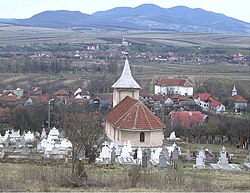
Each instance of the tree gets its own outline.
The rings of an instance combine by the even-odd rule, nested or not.
[[[67,138],[71,141],[73,146],[72,153],[72,180],[83,179],[87,180],[87,174],[84,166],[79,159],[79,153],[85,151],[88,155],[95,153],[96,149],[102,144],[105,135],[105,131],[103,125],[103,120],[102,115],[96,112],[94,113],[76,113],[66,112],[59,117],[59,123],[61,127],[64,131]]]

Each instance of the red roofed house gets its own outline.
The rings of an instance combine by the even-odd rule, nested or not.
[[[206,111],[211,110],[215,111],[216,112],[224,112],[225,110],[225,106],[220,102],[215,99],[211,94],[207,93],[200,93],[196,94],[193,98],[194,98],[194,100],[198,106],[202,107],[202,109]]]
[[[174,124],[179,124],[184,127],[186,128],[190,128],[194,126],[196,125],[194,124],[203,124],[205,121],[207,117],[208,116],[203,114],[199,111],[176,111],[178,112],[173,111],[170,113],[171,117],[171,123]]]
[[[194,86],[193,85],[188,79],[174,78],[172,79],[163,79],[159,80],[155,86],[155,94],[161,94],[165,95],[170,94],[179,94],[185,96],[183,95],[193,96],[193,90]]]
[[[105,126],[106,133],[108,137],[112,140],[117,141],[120,146],[125,142],[129,140],[133,146],[147,147],[160,146],[163,144],[163,130],[165,126],[159,118],[143,104],[143,102],[139,100],[139,91],[140,87],[137,82],[133,79],[128,61],[127,59],[126,59],[122,74],[120,78],[112,85],[113,91],[113,103],[114,107],[105,117],[106,121]]]
[[[237,89],[236,91],[235,85],[232,91],[232,95],[230,99],[231,104],[232,102],[233,108],[236,111],[234,112],[239,112],[241,110],[246,108],[247,106],[248,101],[240,95],[237,94]]]

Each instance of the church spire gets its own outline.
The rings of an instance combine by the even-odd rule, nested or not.
[[[232,96],[238,95],[237,94],[237,90],[234,84],[234,87],[232,91]]]
[[[127,58],[126,56],[125,64],[123,69],[122,74],[118,80],[111,86],[112,88],[123,89],[139,89],[141,88],[137,82],[136,82],[132,76],[132,75],[129,63]]]

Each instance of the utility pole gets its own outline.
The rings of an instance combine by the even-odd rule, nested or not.
[[[48,128],[50,128],[51,117],[50,113],[51,115],[50,110],[51,105],[50,107],[51,101],[55,100],[54,99],[50,99],[48,102]]]

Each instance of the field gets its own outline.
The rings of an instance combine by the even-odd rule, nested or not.
[[[126,38],[131,42],[143,44],[154,43],[163,45],[180,46],[185,46],[189,47],[191,46],[202,47],[206,46],[213,47],[219,47],[238,48],[249,48],[250,42],[249,36],[232,35],[210,34],[179,33],[173,33],[157,31],[143,31],[123,30],[111,31],[92,28],[80,29],[75,28],[71,29],[62,29],[42,28],[22,26],[15,26],[7,24],[0,24],[0,46],[9,45],[17,45],[37,43],[47,43],[48,41],[51,43],[66,42],[70,44],[77,43],[106,43],[111,40],[116,42],[121,43],[122,38]]]

